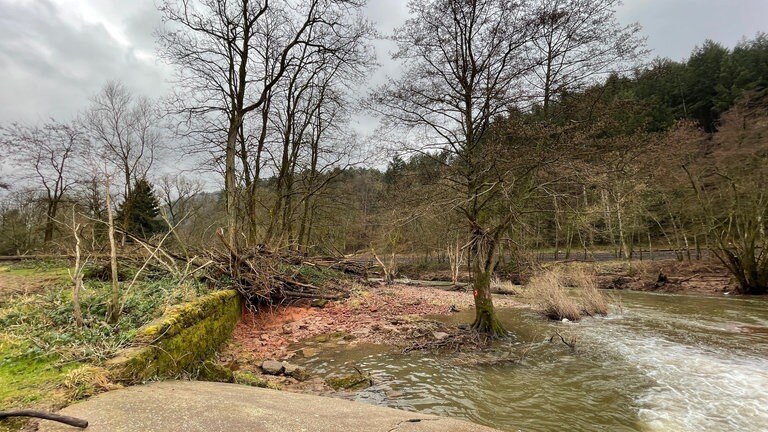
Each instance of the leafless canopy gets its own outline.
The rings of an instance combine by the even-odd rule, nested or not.
[[[43,125],[24,125],[15,123],[2,129],[2,140],[10,152],[10,160],[16,163],[19,168],[18,175],[25,179],[34,180],[42,188],[46,211],[44,242],[51,242],[55,225],[55,219],[65,194],[77,183],[77,165],[87,142],[86,136],[76,125],[59,123],[51,120]]]
[[[584,84],[594,83],[597,78],[606,74],[633,70],[637,65],[637,61],[645,53],[644,40],[638,36],[641,27],[636,23],[625,26],[619,25],[615,17],[615,10],[620,4],[621,0],[534,0],[532,6],[536,29],[530,54],[537,65],[527,79],[534,91],[533,98],[547,110],[551,102],[567,91],[573,92],[579,90]]]
[[[362,43],[372,30],[356,12],[362,2],[347,0],[275,1],[231,0],[165,0],[160,6],[165,25],[159,36],[163,58],[177,67],[178,96],[176,110],[185,120],[185,133],[201,142],[224,174],[227,221],[227,240],[237,249],[236,234],[241,207],[252,227],[255,204],[251,201],[264,161],[268,131],[276,125],[270,121],[277,109],[286,114],[277,124],[283,126],[283,141],[309,141],[304,133],[319,122],[295,121],[298,111],[310,119],[317,110],[316,100],[326,103],[331,99],[323,89],[323,77],[329,74],[337,79],[352,78],[370,63],[370,54]],[[295,164],[296,146],[289,145],[288,151],[283,150],[278,170]],[[245,206],[240,206],[241,179],[247,192]],[[255,125],[246,122],[255,117]],[[319,121],[324,117],[314,115]]]
[[[112,81],[106,84],[100,92],[92,98],[90,108],[83,114],[83,123],[97,146],[93,153],[107,159],[122,175],[124,194],[128,195],[134,182],[138,179],[146,177],[154,161],[161,139],[159,124],[161,117],[158,109],[152,101],[143,97],[137,98],[121,83]]]

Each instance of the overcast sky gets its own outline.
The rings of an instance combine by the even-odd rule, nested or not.
[[[168,90],[169,67],[158,62],[155,57],[153,31],[161,22],[153,0],[0,0],[0,125],[12,121],[34,121],[53,117],[59,120],[68,120],[87,105],[88,99],[109,79],[120,79],[135,92],[158,97]],[[621,23],[640,22],[654,56],[661,56],[679,60],[687,57],[693,48],[709,38],[731,47],[744,36],[752,37],[759,31],[768,31],[768,0],[627,0],[617,13]],[[388,33],[407,18],[406,0],[370,0],[367,9],[370,19],[376,22],[383,33]],[[376,80],[395,72],[397,65],[387,61],[391,47],[386,41],[377,44],[379,60],[384,67],[371,78]]]

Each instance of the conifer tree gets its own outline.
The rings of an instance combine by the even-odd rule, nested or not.
[[[144,177],[134,182],[134,186],[118,210],[118,220],[123,221],[123,228],[126,232],[135,236],[145,238],[164,230],[163,222],[158,217],[160,213],[159,207],[159,203],[154,193],[152,185]]]

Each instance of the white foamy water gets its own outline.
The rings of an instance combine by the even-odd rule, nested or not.
[[[640,308],[628,311],[623,319],[595,324],[588,334],[591,342],[613,352],[637,372],[650,378],[655,384],[636,397],[635,403],[641,428],[654,431],[768,431],[768,340],[732,332],[722,331],[713,335],[713,329],[738,328],[740,322],[723,322],[722,317],[681,317],[680,311],[669,314],[650,309]],[[747,323],[762,322],[761,318],[741,316]]]
[[[364,346],[347,346],[305,362],[314,373],[342,376],[350,373],[353,366],[374,375],[377,385],[350,397],[360,401],[408,410],[456,417],[504,430],[529,432],[596,431],[625,432],[666,431],[768,431],[768,301],[722,298],[671,296],[642,293],[621,293],[625,313],[568,324],[550,322],[525,309],[500,310],[500,316],[506,328],[515,330],[517,339],[501,349],[505,356],[522,360],[487,365],[462,362],[467,356],[400,355],[383,351],[372,352]],[[575,351],[558,342],[548,342],[557,331],[577,337]],[[456,322],[471,322],[472,312],[468,311],[447,317]]]

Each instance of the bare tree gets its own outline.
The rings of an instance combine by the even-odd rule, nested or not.
[[[301,184],[299,190],[300,198],[296,204],[295,213],[301,212],[297,240],[299,247],[306,249],[311,243],[311,234],[315,219],[315,213],[317,200],[339,176],[343,174],[345,169],[353,165],[356,161],[354,154],[358,139],[355,135],[348,133],[348,112],[345,105],[337,99],[341,97],[331,87],[317,93],[319,98],[332,98],[336,102],[328,103],[321,101],[318,105],[311,124],[303,153],[303,158],[299,162],[299,174]]]
[[[607,74],[632,70],[636,65],[637,59],[644,54],[644,39],[637,37],[641,27],[637,23],[621,27],[615,17],[615,10],[622,0],[533,0],[532,7],[537,30],[532,41],[533,50],[529,53],[537,66],[533,70],[529,80],[534,87],[546,113],[552,101],[567,91],[575,92],[584,84],[594,82],[600,77]]]
[[[296,247],[303,234],[297,235],[295,231],[295,217],[301,203],[305,201],[304,212],[308,211],[308,201],[334,177],[328,177],[323,181],[318,181],[318,173],[331,164],[343,169],[344,161],[349,162],[350,150],[347,146],[333,146],[339,137],[349,138],[349,134],[344,132],[344,126],[348,125],[349,119],[347,107],[350,103],[344,90],[360,80],[373,62],[366,41],[373,33],[368,22],[358,19],[332,32],[315,32],[310,40],[311,44],[304,45],[297,55],[296,65],[287,73],[284,84],[276,88],[277,92],[273,102],[274,106],[273,127],[278,143],[274,152],[274,173],[276,198],[270,213],[270,221],[264,241],[270,243],[274,239],[278,245],[289,244]],[[308,186],[304,191],[299,191],[299,186]],[[300,180],[306,180],[303,185],[299,184]]]
[[[122,173],[123,192],[125,197],[129,194],[133,183],[137,180],[146,177],[152,165],[161,140],[159,124],[161,119],[159,111],[154,103],[147,98],[134,96],[122,83],[113,81],[106,84],[100,92],[91,99],[91,104],[84,114],[82,121],[89,132],[93,141],[98,147],[98,152]]]
[[[461,269],[465,259],[465,250],[461,246],[458,235],[455,241],[451,241],[447,247],[447,255],[449,259],[449,263],[451,275],[451,281],[454,286],[458,285],[459,282]]]
[[[303,2],[239,0],[235,1],[203,0],[194,3],[184,0],[166,0],[160,6],[167,27],[160,34],[163,58],[178,67],[177,82],[187,97],[180,98],[178,110],[191,120],[212,119],[202,121],[213,128],[207,132],[225,132],[219,142],[226,140],[223,150],[224,181],[225,185],[228,241],[236,249],[238,213],[238,152],[245,142],[244,120],[253,113],[262,113],[262,121],[268,117],[268,106],[273,88],[296,61],[297,51],[309,45],[313,34],[324,29],[333,33],[341,28],[347,16],[362,4],[352,0],[312,0]],[[247,159],[241,154],[241,161]]]
[[[0,253],[22,255],[39,246],[39,237],[35,235],[39,227],[46,223],[45,208],[41,208],[39,197],[39,190],[24,188],[15,188],[0,200]]]
[[[748,95],[722,116],[718,132],[712,139],[699,135],[701,142],[708,142],[712,150],[702,157],[683,166],[701,209],[700,223],[713,240],[712,251],[734,277],[739,285],[738,290],[744,294],[768,294],[768,194],[764,186],[768,180],[768,156],[766,152],[765,135],[768,130],[768,96],[758,93]]]
[[[159,197],[165,209],[168,213],[169,222],[173,225],[177,224],[184,218],[189,216],[197,210],[199,206],[194,204],[194,200],[203,190],[203,183],[198,180],[192,179],[181,174],[172,175],[168,174],[160,177],[159,188]]]
[[[83,260],[81,247],[82,241],[82,231],[83,227],[82,223],[77,220],[76,206],[72,205],[72,224],[63,223],[67,229],[71,231],[75,241],[74,248],[74,254],[75,260],[73,268],[67,270],[73,285],[72,296],[73,312],[73,316],[78,327],[82,327],[84,323],[82,313],[80,296],[83,288],[83,271],[88,262],[88,256]]]
[[[519,80],[533,67],[526,54],[532,35],[531,22],[522,3],[503,0],[472,1],[468,0],[417,0],[410,3],[411,18],[394,34],[400,49],[395,56],[405,62],[405,71],[402,78],[379,91],[371,106],[385,115],[390,122],[410,129],[427,128],[429,142],[419,150],[439,149],[450,152],[450,164],[453,169],[448,181],[463,197],[452,206],[465,216],[470,228],[469,252],[474,276],[475,319],[472,328],[501,337],[505,332],[494,311],[490,288],[491,277],[498,261],[498,243],[513,220],[514,212],[508,212],[498,220],[490,217],[491,209],[505,193],[508,177],[506,168],[499,164],[496,157],[501,141],[490,132],[494,118],[506,113],[520,97]]]
[[[105,178],[104,188],[105,192],[106,202],[107,222],[108,236],[110,248],[111,294],[108,304],[106,319],[111,325],[117,322],[121,313],[120,302],[120,286],[118,277],[117,248],[115,238],[115,224],[113,214],[113,205],[111,196],[110,177],[108,174]]]
[[[11,159],[18,163],[20,168],[18,175],[35,180],[43,190],[47,218],[44,230],[44,242],[49,243],[53,238],[57,213],[65,195],[77,181],[76,165],[86,142],[85,136],[76,126],[56,122],[52,120],[40,126],[30,126],[15,124],[2,129],[2,139],[10,149]]]

